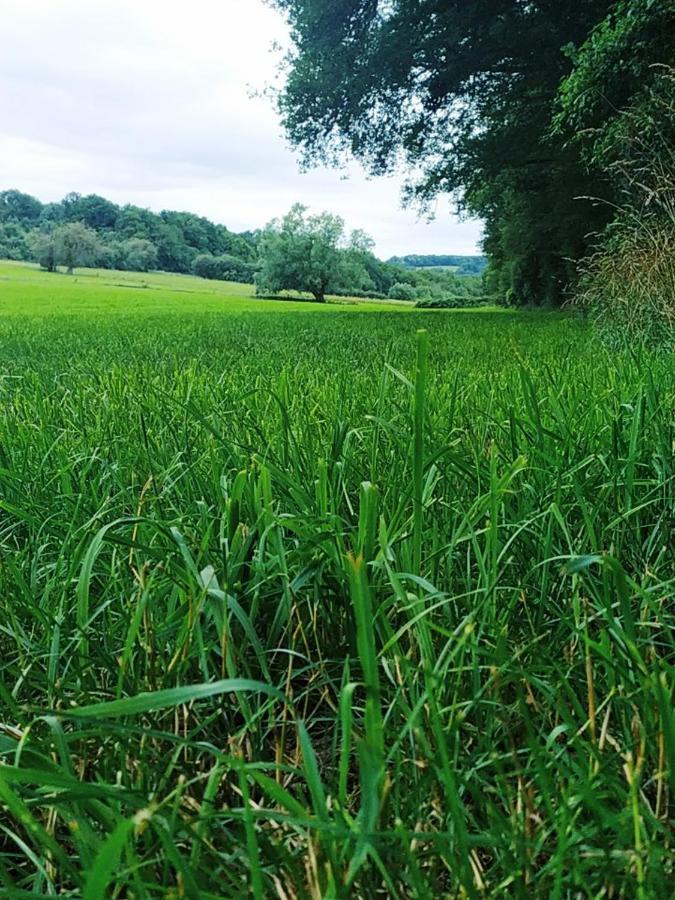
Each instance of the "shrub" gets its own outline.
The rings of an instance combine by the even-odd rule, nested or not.
[[[674,349],[675,345],[675,224],[664,220],[628,217],[615,223],[599,251],[584,262],[575,298],[576,305],[589,315],[604,342],[614,349],[641,343],[654,348]]]
[[[147,240],[140,238],[130,238],[122,243],[121,247],[124,260],[124,268],[131,271],[147,272],[157,268],[158,262],[158,253],[157,249],[153,243]]]
[[[436,297],[426,298],[418,300],[414,307],[422,309],[469,309],[487,305],[493,302],[492,298],[474,295],[475,296],[447,296],[442,298]]]
[[[231,281],[249,284],[253,282],[256,268],[255,264],[246,261],[231,255],[214,256],[210,254],[201,254],[196,257],[192,266],[193,274],[207,279]]]
[[[210,254],[200,254],[193,260],[192,269],[193,274],[199,277],[210,279],[217,279],[219,276],[219,270],[217,258]]]
[[[413,301],[417,298],[417,290],[413,285],[402,282],[396,282],[391,288],[388,293],[388,298],[391,299]]]
[[[656,67],[657,76],[611,124],[596,151],[597,159],[619,190],[622,202],[614,221],[600,237],[596,253],[581,264],[575,302],[594,322],[603,341],[614,348],[642,343],[649,347],[673,350],[675,346],[675,152],[675,69]]]
[[[229,255],[225,255],[215,258],[219,261],[221,275],[219,277],[223,280],[248,284],[253,283],[256,269],[255,263],[248,262],[240,258]]]
[[[388,299],[386,294],[373,290],[351,289],[339,289],[332,292],[334,296],[347,298],[370,299]]]

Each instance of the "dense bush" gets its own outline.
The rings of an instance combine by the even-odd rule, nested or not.
[[[208,254],[201,254],[195,258],[192,267],[193,274],[205,278],[215,280],[222,280],[250,284],[254,280],[256,265],[229,255],[215,256]]]
[[[580,279],[572,300],[592,317],[603,339],[613,347],[641,343],[673,349],[675,337],[675,70],[669,67],[675,57],[675,7],[670,0],[621,0],[613,13],[575,55],[575,71],[561,86],[557,124],[580,146],[589,168],[602,173],[618,200],[612,205],[613,221],[598,238],[595,253],[581,264]]]
[[[598,161],[621,188],[623,203],[617,210],[615,219],[600,238],[596,253],[582,263],[574,302],[589,314],[605,343],[613,347],[641,343],[670,350],[675,348],[675,147],[675,70],[661,68],[651,84],[643,89],[630,105],[605,128],[605,139],[593,150]]]
[[[391,288],[388,293],[389,300],[390,299],[409,301],[413,301],[417,298],[418,292],[417,288],[413,285],[401,282],[396,282]]]
[[[132,271],[137,271],[146,272],[157,268],[158,262],[158,252],[156,246],[151,242],[145,239],[139,238],[131,238],[121,244],[121,248],[123,259],[123,264],[122,268]]]
[[[377,291],[356,289],[338,289],[333,292],[334,296],[347,298],[351,297],[361,299],[388,299],[387,295]]]
[[[217,257],[210,254],[200,254],[194,260],[192,266],[192,273],[199,277],[210,279],[219,279],[221,270]]]
[[[640,343],[669,350],[675,349],[675,223],[660,221],[657,217],[637,219],[631,217],[619,219],[604,239],[599,251],[585,262],[575,297],[575,304],[589,315],[604,342],[615,349]]]
[[[451,296],[441,298],[435,297],[419,299],[415,305],[417,309],[466,309],[489,305],[495,301],[491,298],[483,296]]]

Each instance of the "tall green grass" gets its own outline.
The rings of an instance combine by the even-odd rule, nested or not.
[[[672,881],[672,773],[675,767],[673,554],[675,366],[664,356],[603,355],[580,322],[558,315],[342,313],[334,316],[295,311],[276,315],[187,315],[15,317],[0,322],[0,757],[0,893],[7,896],[158,897],[668,897]]]

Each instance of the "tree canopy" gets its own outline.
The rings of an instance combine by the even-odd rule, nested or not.
[[[640,342],[672,351],[675,341],[675,8],[671,0],[622,0],[580,48],[573,50],[574,69],[561,86],[555,123],[557,131],[580,149],[589,170],[601,173],[611,184],[616,198],[611,225],[599,236],[594,253],[582,264],[575,292],[575,302],[589,312],[600,333],[611,346],[631,345]]]
[[[608,207],[580,197],[601,197],[609,192],[602,175],[587,172],[580,149],[551,128],[559,84],[574,68],[570,47],[581,45],[614,4],[608,0],[473,0],[274,0],[290,22],[293,47],[287,61],[287,82],[279,97],[279,108],[287,133],[307,162],[342,163],[349,154],[358,158],[372,171],[380,174],[403,162],[416,174],[409,184],[408,197],[425,204],[442,191],[456,195],[460,207],[486,220],[485,242],[494,288],[510,292],[516,302],[557,303],[574,269],[570,261],[586,253],[589,233],[600,229],[611,215]]]
[[[579,146],[590,168],[616,174],[618,164],[632,167],[637,163],[644,173],[644,154],[666,165],[675,157],[675,110],[671,101],[675,61],[675,4],[670,0],[621,0],[581,47],[570,50],[575,67],[560,87],[555,128]]]
[[[49,263],[47,247],[52,233],[60,227],[77,223],[89,228],[96,235],[96,249],[91,263],[103,268],[117,268],[143,271],[156,268],[173,272],[191,272],[194,261],[200,254],[234,257],[243,264],[252,264],[257,257],[257,234],[239,235],[203,217],[187,212],[165,211],[158,214],[134,205],[120,206],[101,196],[70,193],[61,202],[44,204],[30,195],[12,189],[0,192],[0,256],[16,259],[28,259],[37,252],[39,258]]]
[[[349,243],[345,235],[345,222],[339,217],[326,212],[308,216],[306,207],[297,203],[283,219],[271,222],[264,231],[260,244],[260,266],[257,276],[258,289],[264,293],[276,293],[287,289],[311,293],[318,302],[324,302],[326,294],[358,280],[354,275],[354,267],[359,265],[358,254],[372,250],[371,241],[361,232],[354,234]],[[364,269],[363,277],[367,277]]]

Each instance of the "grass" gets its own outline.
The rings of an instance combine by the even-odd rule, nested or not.
[[[0,884],[3,896],[144,897],[668,897],[672,883],[672,773],[675,767],[673,554],[675,365],[667,356],[607,355],[593,343],[584,323],[560,314],[435,313],[268,302],[215,294],[128,288],[78,282],[3,267],[0,365],[0,786]]]
[[[315,311],[340,311],[355,307],[367,311],[381,310],[385,304],[388,310],[409,310],[412,305],[398,301],[366,301],[354,298],[328,298],[329,302],[324,305],[307,302],[309,295],[281,300],[266,300],[263,306],[251,285],[202,279],[198,277],[165,273],[142,273],[88,269],[77,270],[73,276],[42,271],[36,266],[0,260],[0,316],[33,314],[41,316],[88,314],[103,316],[158,313],[186,313],[268,311],[299,309]]]

